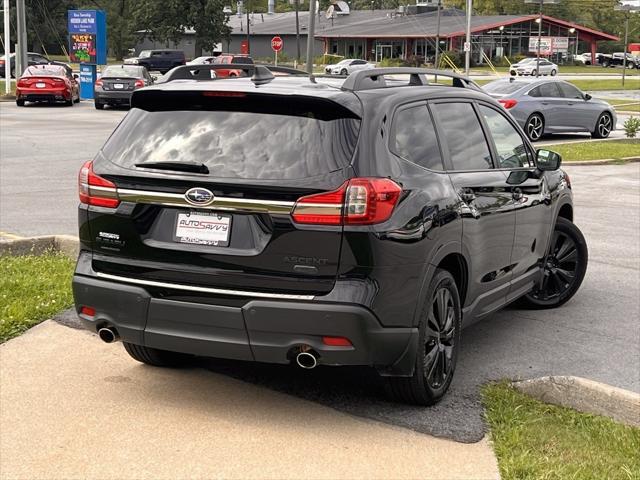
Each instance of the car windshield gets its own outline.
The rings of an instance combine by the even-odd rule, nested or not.
[[[58,66],[53,66],[49,65],[45,68],[40,68],[32,66],[27,68],[22,76],[66,76],[66,71],[64,67]]]
[[[337,65],[345,65],[349,64],[352,60],[350,59],[345,59],[337,63]]]
[[[534,62],[538,59],[534,58],[526,58],[519,61],[518,64],[522,64],[520,65],[526,64],[532,62]]]
[[[123,66],[110,66],[105,69],[102,74],[102,78],[111,77],[141,77],[140,68],[136,67],[121,65]]]
[[[527,82],[519,81],[506,82],[501,80],[492,82],[484,86],[484,90],[489,93],[498,94],[509,94],[514,92],[524,87],[529,84]]]
[[[142,50],[138,56],[140,58],[147,58],[151,56],[151,51],[147,50],[144,50],[143,52]]]

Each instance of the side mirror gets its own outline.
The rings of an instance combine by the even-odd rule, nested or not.
[[[538,149],[536,157],[536,164],[538,169],[542,171],[554,171],[559,169],[562,161],[561,155],[555,152],[548,150],[542,149]]]
[[[584,98],[587,102],[588,101],[592,99],[592,96],[590,94],[586,93],[584,94]]]

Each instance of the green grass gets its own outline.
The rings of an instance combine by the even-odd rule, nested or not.
[[[72,305],[73,301],[71,289],[71,280],[75,261],[59,253],[51,253],[43,255],[9,256],[0,256],[0,343],[20,334],[29,328]]]
[[[3,80],[0,80],[0,96],[4,96],[5,94],[5,88],[6,82],[3,78]],[[15,81],[12,81],[11,84],[11,94],[14,94],[15,92]]]
[[[640,77],[636,77],[632,78],[627,78],[623,87],[622,84],[622,79],[588,80],[568,80],[568,82],[573,84],[580,89],[584,91],[622,90],[636,90],[640,89]]]
[[[562,156],[563,161],[577,161],[607,159],[618,159],[626,157],[640,156],[640,139],[624,139],[622,140],[610,140],[587,142],[581,142],[550,145],[548,148],[558,153]]]
[[[485,414],[491,432],[502,480],[534,480],[570,479],[591,480],[640,479],[640,429],[620,424],[601,416],[580,413],[570,409],[542,403],[517,391],[506,383],[487,385],[483,390],[483,398],[486,409]]]

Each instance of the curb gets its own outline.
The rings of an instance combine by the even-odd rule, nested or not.
[[[631,163],[640,162],[640,157],[635,156],[633,157],[624,157],[616,159],[605,159],[582,161],[563,161],[561,166],[595,166],[600,165],[619,164],[620,162],[624,162]]]
[[[522,381],[514,382],[514,387],[520,391],[544,402],[571,408],[583,412],[601,415],[611,418],[619,422],[636,427],[640,427],[640,394],[579,377],[571,376],[550,376]]]
[[[9,255],[15,256],[20,255],[40,255],[48,251],[54,251],[62,253],[73,259],[77,258],[79,251],[79,242],[78,237],[67,235],[56,235],[54,236],[24,237],[25,238],[10,238],[0,240],[0,256]]]

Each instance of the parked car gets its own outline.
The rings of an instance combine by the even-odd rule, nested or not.
[[[617,52],[607,56],[602,56],[601,63],[603,67],[625,66],[630,69],[636,68],[640,68],[640,56],[635,56],[628,53],[621,52]]]
[[[139,65],[110,65],[103,70],[101,75],[94,85],[94,102],[95,108],[101,110],[106,105],[114,106],[117,105],[124,105],[129,106],[132,93],[136,90],[152,84],[153,80],[147,69]]]
[[[214,58],[213,64],[230,65],[236,64],[247,65],[253,65],[254,63],[251,57],[247,55],[233,54],[222,54]],[[242,70],[230,68],[228,69],[220,69],[216,70],[216,75],[221,78],[242,76]]]
[[[32,52],[28,52],[27,55],[28,62],[28,66],[36,65],[49,64],[66,66],[66,64],[62,62],[52,61],[47,57],[41,54]],[[10,71],[11,77],[15,78],[15,53],[11,53],[9,59],[10,57]],[[0,59],[0,77],[3,78],[5,77],[5,64],[6,60],[4,54]]]
[[[511,65],[510,70],[510,74],[513,76],[527,75],[536,76],[538,68],[540,75],[547,75],[554,76],[558,73],[559,69],[558,65],[555,64],[544,58],[536,59],[538,58],[528,58]]]
[[[152,50],[144,50],[136,57],[128,58],[124,60],[124,64],[133,65],[139,65],[144,67],[149,71],[158,71],[161,73],[165,73],[175,66],[183,65],[186,63],[185,59],[185,55],[182,50],[164,49],[156,49]]]
[[[359,70],[375,68],[375,65],[370,63],[365,60],[357,59],[345,59],[333,65],[327,65],[325,68],[325,72],[329,74],[338,75],[347,75],[354,72]]]
[[[16,102],[17,106],[24,106],[26,102],[41,102],[54,103],[63,102],[68,106],[72,106],[80,101],[79,90],[79,86],[76,78],[71,71],[71,69],[61,65],[54,65],[47,64],[43,65],[34,65],[27,68],[17,82],[16,87]]]
[[[592,64],[592,56],[590,52],[587,52],[576,55],[573,58],[574,61],[579,62],[587,66]]]
[[[185,63],[188,65],[193,65],[210,64],[214,63],[214,61],[216,57],[214,56],[201,56]]]
[[[443,71],[438,74],[453,77],[453,89],[428,84],[428,70],[395,68],[358,71],[328,89],[301,76],[275,77],[259,65],[254,76],[228,80],[172,82],[135,91],[131,109],[94,159],[83,166],[79,176],[80,253],[73,279],[75,308],[84,325],[108,343],[121,339],[127,352],[138,361],[157,366],[176,365],[193,355],[285,364],[292,363],[307,369],[320,365],[364,365],[374,367],[388,381],[390,393],[400,401],[429,406],[442,398],[451,383],[459,354],[462,328],[517,300],[533,308],[558,308],[577,292],[587,267],[587,245],[574,223],[571,186],[558,154],[533,148],[517,124],[501,105],[464,77]],[[397,76],[409,73],[410,80],[400,85]]]
[[[617,119],[615,109],[605,101],[593,98],[569,83],[555,79],[537,80],[511,79],[494,80],[483,87],[485,90],[502,104],[512,115],[523,129],[531,141],[538,141],[544,134],[576,132],[589,132],[595,138],[606,138],[615,127]]]

